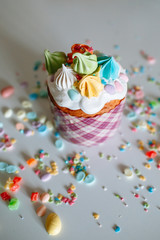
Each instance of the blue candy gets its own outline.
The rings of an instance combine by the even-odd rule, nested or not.
[[[137,117],[137,116],[135,112],[131,112],[127,114],[127,118],[132,121],[133,119],[134,121]]]
[[[121,230],[119,226],[117,226],[115,228],[115,232],[117,233],[121,231],[119,230]]]
[[[60,137],[60,133],[59,132],[55,132],[54,134],[56,138],[59,138]]]
[[[70,89],[69,91],[68,89],[68,94],[69,98],[73,101],[78,101],[80,97],[80,95],[78,91],[74,89]]]
[[[83,171],[79,171],[76,175],[76,179],[78,182],[82,182],[85,177],[85,173]]]
[[[46,125],[42,125],[38,128],[38,132],[43,133],[47,130],[47,129]]]
[[[7,166],[8,166],[8,164],[4,162],[0,162],[0,171],[5,171]]]
[[[84,181],[86,184],[90,184],[94,182],[95,181],[95,177],[93,175],[89,174],[90,175],[87,175]]]
[[[28,112],[27,114],[27,118],[31,120],[36,119],[37,118],[37,114],[34,112]]]
[[[29,95],[29,99],[34,101],[35,100],[38,98],[38,94],[36,93],[32,93]]]
[[[6,168],[6,172],[9,173],[14,173],[18,170],[17,166],[13,165],[8,165]]]
[[[62,140],[60,139],[59,139],[55,141],[55,145],[58,150],[62,150],[64,146],[64,144]]]

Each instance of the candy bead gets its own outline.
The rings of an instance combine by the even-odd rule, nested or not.
[[[46,124],[46,126],[49,131],[51,131],[55,128],[54,127],[51,121],[47,121]]]
[[[62,226],[61,221],[59,217],[56,213],[52,212],[54,213],[50,213],[47,217],[45,225],[46,229],[46,231],[47,231],[49,235],[53,235],[54,236],[60,233],[61,229]]]
[[[133,175],[132,169],[130,168],[125,168],[124,171],[124,175],[128,177],[132,177]]]
[[[62,150],[64,148],[64,144],[62,140],[61,139],[57,139],[55,142],[55,146],[58,150]]]
[[[46,125],[41,125],[38,129],[39,134],[40,133],[44,133],[47,129]]]
[[[11,196],[6,192],[2,192],[0,195],[3,201],[6,201],[11,199]]]
[[[24,130],[25,127],[24,126],[22,123],[16,123],[16,128],[19,132],[19,130]]]
[[[80,95],[78,91],[74,89],[70,89],[69,91],[68,89],[68,95],[71,100],[77,102],[75,101],[79,101],[80,97]]]
[[[32,108],[32,103],[29,101],[23,101],[22,104],[23,108]]]
[[[14,165],[8,165],[6,168],[6,172],[9,173],[15,173],[18,169],[18,167]]]
[[[50,180],[52,176],[50,175],[52,174],[47,173],[45,174],[40,177],[41,181],[45,182]]]
[[[27,160],[27,164],[30,166],[34,166],[38,163],[37,162],[34,158],[29,158],[31,159]]]
[[[41,124],[44,124],[46,120],[46,116],[45,115],[41,115],[38,119]]]
[[[76,179],[78,182],[82,182],[85,177],[85,173],[82,171],[78,172],[76,175]]]
[[[153,158],[157,156],[157,153],[156,152],[152,150],[153,151],[150,151],[146,152],[146,156],[150,158]]]
[[[113,93],[114,95],[116,91],[114,86],[110,84],[106,84],[104,88],[105,91],[112,95]]]
[[[8,164],[4,162],[0,162],[0,171],[5,171],[7,166],[8,166]]]
[[[1,91],[1,96],[4,98],[8,98],[14,94],[14,92],[15,88],[12,86],[6,86],[8,87],[4,87]]]
[[[50,197],[49,193],[45,193],[47,192],[43,193],[40,195],[40,199],[42,202],[43,203],[47,203],[49,201]]]
[[[31,201],[34,201],[32,202],[38,201],[39,195],[39,193],[37,192],[32,192],[31,197]]]
[[[95,177],[92,175],[90,174],[86,176],[84,180],[84,183],[89,184],[93,183],[95,181]]]
[[[41,205],[41,206],[37,208],[36,212],[39,217],[41,217],[45,215],[46,213],[47,208],[46,207],[45,205]]]
[[[8,108],[9,109],[5,109],[4,114],[5,119],[6,118],[10,118],[11,117],[13,113],[12,109]]]
[[[29,95],[29,99],[33,101],[37,99],[38,98],[38,94],[36,93],[32,93]]]
[[[18,208],[20,203],[18,199],[16,198],[12,198],[9,203],[8,208],[12,211],[13,210],[17,210]]]
[[[99,218],[99,214],[98,213],[94,213],[92,214],[95,219],[98,220]]]
[[[16,114],[17,118],[21,119],[25,118],[26,114],[27,113],[23,110],[20,110],[16,112]]]
[[[114,83],[115,87],[117,91],[118,92],[122,92],[123,91],[123,87],[121,83],[119,81],[115,80]]]
[[[121,230],[119,226],[115,226],[114,230],[115,230],[116,233],[120,232],[120,230]]]
[[[37,116],[36,112],[28,112],[26,115],[29,120],[33,120],[37,118]]]

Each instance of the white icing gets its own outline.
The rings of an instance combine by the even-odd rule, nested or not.
[[[57,88],[60,90],[72,88],[71,87],[73,84],[75,80],[76,82],[76,77],[74,71],[71,69],[73,68],[67,67],[63,64],[62,63],[62,68],[58,69],[54,76],[54,77],[56,84]]]
[[[59,106],[68,108],[72,110],[76,110],[80,109],[87,114],[94,114],[98,112],[103,108],[106,103],[111,101],[112,100],[120,99],[119,100],[123,99],[126,95],[127,91],[127,85],[126,81],[120,78],[116,79],[115,80],[120,82],[123,88],[124,89],[120,92],[117,92],[116,90],[115,94],[110,94],[104,90],[102,91],[98,97],[94,97],[90,98],[90,99],[84,96],[80,96],[79,100],[75,102],[70,99],[67,92],[68,92],[68,89],[66,89],[60,90],[56,84],[56,83],[55,79],[53,82],[50,81],[51,77],[50,75],[48,78],[48,84],[50,92],[52,95],[54,99]],[[121,68],[121,73],[124,73],[125,75],[125,70]],[[114,87],[114,83],[112,83],[113,85]]]

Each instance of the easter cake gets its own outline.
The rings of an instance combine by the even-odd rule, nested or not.
[[[125,71],[117,61],[111,56],[107,56],[96,51],[93,51],[93,48],[87,45],[81,44],[74,44],[71,48],[71,52],[67,54],[63,52],[55,52],[51,53],[47,50],[45,50],[45,62],[48,73],[47,86],[48,90],[48,94],[54,121],[55,121],[58,129],[64,138],[69,141],[80,145],[89,146],[96,145],[103,142],[108,138],[114,135],[120,123],[125,101],[125,97],[127,92],[127,86],[128,78]]]

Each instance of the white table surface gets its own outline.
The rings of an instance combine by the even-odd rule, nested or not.
[[[155,77],[158,82],[160,75],[159,65],[160,55],[159,47],[160,39],[159,27],[160,17],[160,1],[139,1],[115,0],[83,1],[23,0],[0,0],[0,89],[11,83],[15,88],[15,93],[10,99],[0,99],[0,121],[3,122],[5,131],[12,137],[16,138],[17,141],[13,150],[8,152],[0,152],[0,161],[5,161],[16,165],[25,163],[28,158],[32,157],[42,148],[51,155],[45,161],[47,165],[52,160],[57,162],[60,174],[44,184],[28,166],[18,174],[23,178],[21,189],[14,194],[20,201],[20,208],[16,211],[9,211],[6,204],[0,200],[0,240],[52,239],[51,238],[62,240],[85,239],[99,240],[109,239],[136,240],[134,239],[158,240],[160,232],[159,224],[160,214],[160,189],[159,185],[160,173],[156,166],[156,162],[152,163],[152,170],[147,170],[143,165],[146,159],[145,155],[137,149],[137,140],[142,139],[147,147],[147,141],[159,138],[158,131],[154,137],[146,131],[140,131],[133,133],[130,129],[131,124],[124,115],[118,134],[103,145],[91,148],[81,147],[65,142],[65,147],[63,151],[58,151],[54,146],[54,136],[52,132],[42,136],[37,131],[33,137],[26,137],[17,132],[15,128],[16,117],[15,113],[10,119],[5,119],[3,115],[3,107],[10,107],[15,111],[21,107],[21,99],[28,99],[28,95],[32,91],[38,79],[43,85],[46,75],[40,70],[34,73],[33,68],[35,61],[40,60],[44,61],[43,52],[46,48],[52,51],[61,51],[70,52],[70,47],[73,43],[80,42],[85,43],[86,38],[90,40],[92,47],[108,54],[121,56],[121,65],[130,70],[131,66],[145,66],[145,74],[137,74],[135,78],[130,78],[130,86],[137,84],[143,86],[146,96],[160,97],[160,89],[156,84],[147,82],[147,76]],[[51,189],[55,195],[61,193],[67,196],[65,186],[71,183],[76,184],[77,202],[72,206],[64,205],[46,204],[48,212],[54,211],[60,216],[62,223],[62,232],[55,237],[48,236],[44,226],[45,217],[39,218],[34,211],[37,205],[30,202],[30,193],[36,191],[42,192]],[[96,182],[92,185],[78,184],[70,174],[63,174],[62,169],[65,165],[62,159],[67,155],[84,150],[90,159],[90,171],[96,178]],[[129,180],[125,177],[122,170],[126,166],[133,166],[139,169],[148,180],[142,183],[136,175]],[[47,99],[41,99],[33,102],[33,110],[40,114],[45,114],[50,120],[49,105]],[[141,49],[156,58],[157,62],[154,66],[150,67],[140,54]],[[124,143],[124,140],[131,142],[132,150],[127,149],[124,153],[119,151],[119,146]],[[134,187],[143,183],[144,189],[139,192],[140,198],[136,199],[131,192],[136,192]],[[143,209],[142,203],[144,200],[142,196],[146,197],[150,206],[148,214]],[[9,175],[0,172],[0,183],[1,189]],[[100,228],[92,215],[93,211],[100,214],[99,222],[103,226]],[[113,195],[117,193],[124,197],[128,207],[124,206],[122,202]],[[147,186],[154,186],[156,190],[152,195],[146,190]],[[112,228],[115,224],[121,227],[121,232],[117,234]],[[22,88],[19,83],[24,81],[28,81],[28,88]],[[107,160],[106,155],[115,155],[118,159]],[[105,157],[101,160],[98,152],[103,152]],[[119,51],[114,48],[115,44],[119,44]],[[103,192],[102,186],[106,186],[108,190]],[[159,114],[155,122],[159,123]],[[23,215],[23,221],[18,215]]]

